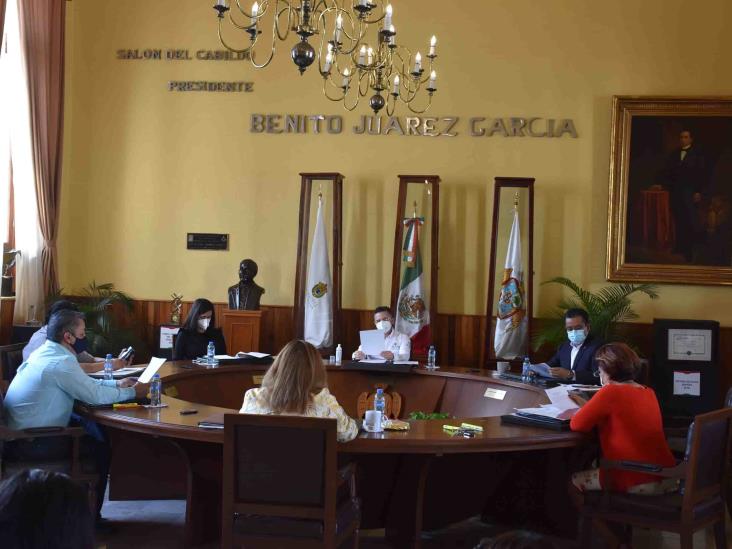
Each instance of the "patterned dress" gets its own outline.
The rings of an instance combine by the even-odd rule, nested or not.
[[[328,389],[324,388],[318,394],[314,395],[303,415],[308,417],[331,418],[337,420],[337,441],[342,442],[347,442],[355,438],[358,434],[359,428],[355,420],[349,417]],[[261,388],[253,388],[246,392],[240,413],[265,415],[274,414],[267,402],[265,397],[267,389]]]

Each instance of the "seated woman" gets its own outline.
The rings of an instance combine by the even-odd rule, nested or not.
[[[173,353],[173,360],[192,360],[206,355],[208,343],[213,340],[217,355],[226,354],[226,344],[221,329],[215,327],[215,314],[213,304],[207,299],[199,298],[194,301],[188,315],[177,336]]]
[[[655,464],[665,467],[675,466],[675,461],[664,436],[660,408],[654,391],[634,381],[640,370],[640,361],[635,352],[623,343],[609,343],[598,349],[596,356],[602,388],[588,401],[576,395],[569,395],[582,408],[571,418],[570,426],[573,431],[588,432],[597,426],[603,457],[608,460],[624,460]],[[574,485],[579,491],[598,490],[606,486],[615,491],[643,494],[657,494],[675,491],[678,483],[671,479],[662,479],[651,474],[628,471],[609,470],[607,476],[597,468],[576,473],[571,477]]]
[[[271,414],[294,415],[335,419],[337,423],[337,438],[339,442],[346,442],[356,438],[359,429],[357,423],[348,416],[327,388],[326,371],[321,357],[313,345],[301,340],[294,340],[286,344],[264,376],[261,388],[253,388],[246,392],[240,413],[251,414]]]

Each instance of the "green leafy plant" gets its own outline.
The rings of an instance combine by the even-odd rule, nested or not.
[[[85,314],[86,330],[86,336],[88,340],[88,352],[95,356],[105,356],[108,352],[115,356],[126,346],[133,345],[138,355],[143,352],[145,346],[140,337],[131,329],[123,325],[120,321],[133,310],[133,299],[121,290],[116,290],[113,283],[104,283],[98,284],[93,281],[85,287],[69,295],[60,290],[55,294],[47,296],[46,301],[48,305],[59,299],[69,299],[77,304],[81,312]]]
[[[563,277],[556,277],[541,284],[558,284],[570,290],[572,295],[564,298],[559,302],[555,317],[546,323],[533,337],[533,345],[535,350],[545,344],[558,345],[566,340],[566,334],[563,314],[570,308],[581,308],[587,311],[590,319],[591,329],[592,334],[603,341],[628,341],[628,337],[619,328],[619,323],[628,322],[638,318],[630,298],[634,294],[644,294],[651,299],[659,298],[656,284],[613,284],[605,287],[596,292],[592,292],[580,286],[570,279]]]
[[[418,411],[414,411],[409,414],[409,419],[414,420],[420,420],[443,419],[447,419],[450,417],[448,413],[438,413],[440,412],[429,413]]]

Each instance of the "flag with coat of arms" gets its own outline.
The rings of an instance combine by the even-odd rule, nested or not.
[[[403,260],[405,267],[403,273],[397,302],[396,319],[396,330],[409,336],[411,340],[412,354],[426,354],[431,341],[430,318],[426,297],[423,291],[423,269],[419,244],[419,230],[424,223],[424,218],[414,217],[405,219],[406,233],[403,248]]]
[[[524,298],[524,286],[521,253],[520,228],[518,211],[514,208],[514,216],[509,239],[502,284],[498,301],[494,346],[496,358],[511,359],[523,356],[527,351],[527,329],[526,306]]]
[[[323,348],[331,346],[332,342],[333,316],[331,290],[332,286],[325,226],[322,213],[323,205],[321,196],[319,202],[316,218],[316,222],[310,254],[305,291],[304,332],[304,339],[318,348]]]

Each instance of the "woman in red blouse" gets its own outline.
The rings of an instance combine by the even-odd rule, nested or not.
[[[607,460],[627,460],[660,465],[666,467],[675,465],[675,460],[665,439],[659,405],[654,391],[634,381],[640,370],[640,360],[633,350],[623,343],[609,343],[600,348],[595,357],[598,364],[602,388],[588,401],[574,395],[569,395],[581,407],[571,420],[571,430],[587,432],[597,427],[603,456]],[[571,481],[580,491],[601,489],[606,486],[615,491],[634,493],[656,494],[674,491],[677,487],[677,481],[658,477],[651,474],[617,470],[603,471],[593,469],[575,473]]]

